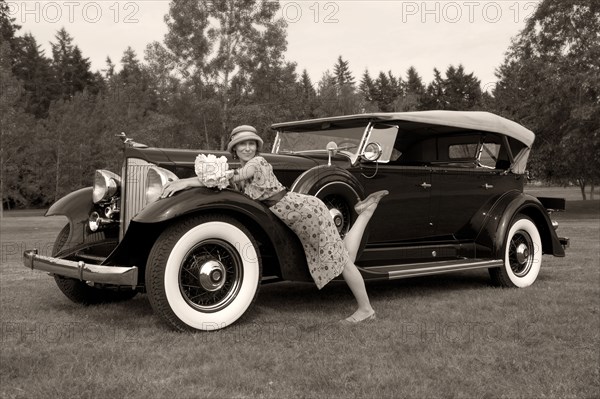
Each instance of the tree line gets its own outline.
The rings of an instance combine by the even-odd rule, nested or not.
[[[245,1],[204,2],[193,0],[172,2],[165,21],[169,29],[162,42],[148,43],[142,59],[132,48],[125,49],[117,65],[108,56],[103,70],[92,72],[89,61],[64,27],[57,32],[51,44],[52,54],[46,55],[32,35],[19,33],[20,28],[9,15],[5,0],[0,0],[1,31],[0,64],[2,83],[0,98],[1,123],[0,186],[3,208],[45,207],[72,190],[89,185],[95,169],[119,171],[122,158],[115,135],[123,131],[137,140],[153,146],[204,149],[224,149],[230,128],[240,124],[252,124],[265,133],[273,122],[368,112],[393,112],[437,109],[458,110],[488,110],[520,122],[535,132],[538,137],[532,151],[531,168],[540,178],[555,182],[577,181],[582,189],[598,181],[600,116],[598,54],[599,7],[592,1],[563,2],[544,0],[508,50],[505,61],[497,69],[498,82],[491,93],[482,91],[480,80],[461,65],[448,65],[443,72],[435,68],[432,82],[425,82],[413,66],[402,72],[365,70],[359,78],[352,75],[349,62],[340,55],[314,84],[306,70],[298,71],[297,63],[286,60],[286,23],[277,17],[278,2]],[[266,133],[266,142],[274,137]]]

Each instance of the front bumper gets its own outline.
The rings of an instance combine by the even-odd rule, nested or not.
[[[37,249],[24,251],[23,258],[24,265],[30,269],[44,271],[61,276],[86,281],[102,284],[111,284],[115,285],[136,287],[138,282],[138,269],[136,266],[128,267],[108,266],[88,264],[82,261],[78,262],[39,255]]]

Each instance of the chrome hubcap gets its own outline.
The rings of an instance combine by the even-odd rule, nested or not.
[[[341,212],[336,208],[330,208],[329,211],[331,216],[338,231],[339,232],[341,233],[341,229],[343,228],[344,222],[343,216]]]
[[[532,249],[533,251],[533,241],[527,232],[523,231],[517,231],[511,239],[510,244],[508,258],[512,272],[518,277],[524,277],[531,269],[533,262]]]
[[[224,265],[220,262],[215,260],[211,260],[203,264],[199,269],[199,281],[201,286],[206,290],[212,292],[216,291],[222,288],[225,282],[226,271]]]
[[[522,243],[517,247],[516,252],[516,258],[519,264],[525,264],[529,256],[529,250],[526,244]]]

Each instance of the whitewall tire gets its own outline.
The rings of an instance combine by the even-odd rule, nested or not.
[[[530,218],[520,215],[512,223],[505,240],[504,247],[504,265],[499,268],[491,269],[490,272],[492,279],[496,284],[507,287],[515,287],[522,288],[527,287],[533,284],[537,278],[540,271],[542,260],[542,247],[541,238],[538,229]]]
[[[229,326],[241,317],[250,307],[254,301],[258,292],[262,272],[260,255],[251,233],[238,221],[228,216],[208,215],[185,220],[165,230],[153,247],[148,259],[146,274],[146,285],[151,305],[158,314],[176,329],[183,330],[216,330]]]

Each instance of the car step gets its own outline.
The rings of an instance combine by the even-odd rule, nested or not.
[[[384,279],[396,279],[412,277],[438,274],[457,271],[499,267],[503,266],[503,260],[499,259],[494,260],[486,259],[459,259],[457,260],[451,260],[421,263],[416,263],[393,265],[366,267],[359,267],[359,268],[365,279],[371,280]]]

